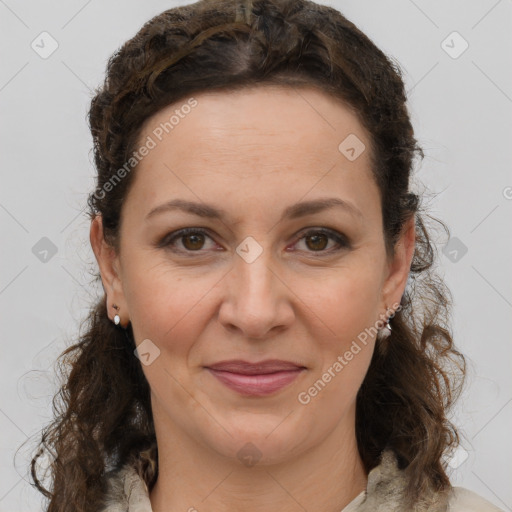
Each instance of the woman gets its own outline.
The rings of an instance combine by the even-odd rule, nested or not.
[[[412,132],[400,70],[370,40],[336,10],[303,0],[206,0],[164,12],[144,25],[109,61],[105,83],[92,100],[90,118],[98,176],[96,190],[90,195],[91,239],[105,295],[90,313],[88,331],[64,355],[73,367],[60,394],[65,407],[43,435],[42,448],[31,463],[37,487],[49,498],[48,511],[156,512],[186,510],[234,511],[487,511],[500,510],[468,490],[450,486],[445,458],[458,443],[457,431],[446,416],[459,391],[465,367],[463,356],[455,349],[449,327],[449,291],[432,270],[434,251],[419,209],[420,198],[408,189],[415,154],[423,155]],[[47,448],[52,454],[52,488],[46,490],[36,477],[36,462]]]

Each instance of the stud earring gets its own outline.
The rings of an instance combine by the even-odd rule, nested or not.
[[[392,330],[391,326],[389,322],[389,318],[388,318],[384,327],[378,331],[377,336],[378,341],[385,339],[389,337],[392,331]],[[387,307],[386,312],[389,308]]]
[[[114,315],[114,320],[113,320],[115,325],[119,325],[120,323],[120,318],[119,314],[116,313],[115,317]],[[113,303],[113,307],[116,311],[119,310],[119,306],[118,306],[114,304]]]

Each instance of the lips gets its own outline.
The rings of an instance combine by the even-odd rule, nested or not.
[[[256,363],[252,363],[241,360],[230,360],[221,362],[208,366],[208,368],[216,370],[248,375],[268,374],[283,371],[298,370],[296,369],[304,368],[292,362],[277,360],[268,360]]]
[[[231,360],[216,363],[206,367],[214,377],[227,387],[243,395],[254,396],[262,396],[272,394],[284,388],[299,376],[306,368],[291,362],[278,360],[269,360],[253,363],[241,360]]]

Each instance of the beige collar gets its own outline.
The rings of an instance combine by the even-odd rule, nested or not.
[[[368,478],[367,489],[346,506],[341,512],[447,512],[449,493],[433,493],[422,498],[413,511],[406,508],[403,499],[403,492],[407,483],[406,473],[398,468],[396,458],[391,451],[385,450],[382,456],[381,463],[370,472]],[[126,465],[121,469],[108,475],[108,492],[101,512],[152,512],[148,491],[145,484],[133,467]]]

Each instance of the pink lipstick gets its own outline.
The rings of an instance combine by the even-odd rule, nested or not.
[[[280,360],[268,360],[255,363],[251,363],[241,360],[232,360],[215,363],[206,367],[210,372],[214,376],[222,383],[231,389],[241,394],[249,396],[265,396],[277,392],[294,381],[305,368],[294,363]]]

